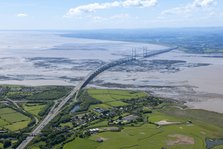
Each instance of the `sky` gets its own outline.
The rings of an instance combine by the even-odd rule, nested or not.
[[[23,30],[42,29],[49,30],[72,30],[95,29],[127,29],[150,28],[189,27],[208,27],[223,26],[223,0],[0,0],[0,30]]]

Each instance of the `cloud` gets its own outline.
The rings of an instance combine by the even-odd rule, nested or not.
[[[155,6],[157,4],[157,0],[126,0],[122,2],[119,3],[124,7],[148,7]]]
[[[164,15],[180,14],[186,14],[196,9],[197,8],[205,8],[209,7],[215,3],[217,3],[217,0],[194,0],[193,2],[184,6],[178,7],[173,8],[162,11],[161,14]]]
[[[126,0],[122,1],[117,1],[101,3],[93,3],[85,5],[80,5],[80,6],[69,9],[69,10],[65,16],[67,17],[71,17],[80,15],[84,13],[89,13],[94,12],[98,10],[100,10],[112,8],[123,7],[121,8],[130,7],[151,7],[156,5],[157,4],[157,0]]]
[[[192,5],[192,7],[207,7],[215,3],[217,1],[215,0],[195,0]]]
[[[29,15],[25,13],[19,13],[15,16],[20,17],[27,17]]]

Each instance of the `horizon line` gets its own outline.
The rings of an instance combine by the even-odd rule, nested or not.
[[[198,27],[200,26],[195,27],[191,26],[192,27],[162,27],[146,28],[104,28],[98,29],[100,28],[96,29],[98,28],[92,29],[0,29],[0,31],[89,31],[106,30],[147,30],[164,29],[199,29],[212,28],[214,29],[219,28],[223,28],[223,26],[202,26]]]

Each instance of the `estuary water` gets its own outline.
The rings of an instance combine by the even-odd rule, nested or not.
[[[103,64],[110,61],[132,55],[132,49],[136,49],[137,54],[142,52],[142,48],[145,47],[150,51],[163,49],[168,47],[162,45],[128,42],[85,39],[71,38],[60,36],[65,32],[49,31],[0,31],[0,84],[14,84],[34,86],[43,85],[75,85],[86,76],[89,72]],[[157,96],[172,98],[179,100],[185,101],[185,104],[192,108],[204,109],[223,113],[223,110],[220,105],[223,105],[223,81],[222,77],[223,69],[223,60],[222,55],[212,55],[190,54],[182,52],[181,49],[149,58],[126,65],[122,65],[111,69],[99,75],[89,86],[103,87],[126,88],[140,89],[145,90]]]

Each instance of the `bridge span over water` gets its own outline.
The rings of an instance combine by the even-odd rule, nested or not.
[[[126,58],[119,59],[108,63],[103,65],[92,72],[86,76],[84,80],[79,84],[80,89],[84,87],[92,80],[98,75],[104,71],[110,69],[108,68],[114,67],[118,65],[125,64],[123,63],[128,63],[133,61],[138,60],[149,57],[157,55],[164,53],[169,52],[173,50],[178,48],[179,47],[174,47],[172,48],[171,48],[160,50],[148,52],[147,51],[142,54],[133,54],[133,55]]]

